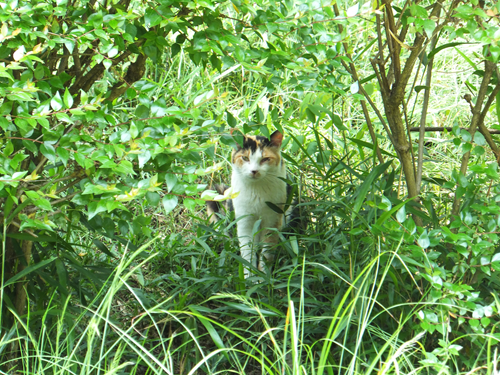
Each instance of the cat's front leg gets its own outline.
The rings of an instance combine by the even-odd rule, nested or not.
[[[256,221],[254,217],[251,216],[240,219],[237,224],[237,231],[241,257],[250,263],[253,267],[257,267],[257,257],[255,253],[254,248],[253,228]],[[251,272],[249,268],[245,266],[244,268],[245,278],[251,277]]]

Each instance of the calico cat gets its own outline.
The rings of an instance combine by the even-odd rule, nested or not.
[[[283,227],[285,219],[284,211],[289,191],[287,184],[284,180],[287,176],[285,163],[281,155],[281,147],[283,136],[282,132],[276,131],[269,138],[261,136],[244,136],[242,145],[238,145],[231,155],[232,171],[231,185],[233,193],[240,193],[231,201],[227,201],[226,209],[234,209],[241,256],[255,267],[262,271],[266,270],[266,263],[273,260],[271,249],[278,243],[279,237],[277,232]],[[207,202],[208,213],[212,221],[216,220],[216,214],[220,208],[216,202]],[[217,184],[216,189],[222,195],[228,187]],[[259,230],[253,235],[255,225],[260,220]],[[257,245],[262,242],[261,254],[257,254]],[[245,267],[245,277],[249,277],[251,273],[249,269]]]

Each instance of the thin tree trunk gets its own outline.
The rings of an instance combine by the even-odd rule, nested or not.
[[[412,160],[410,145],[407,138],[404,124],[402,120],[402,114],[400,110],[399,103],[394,103],[390,101],[384,101],[384,105],[387,119],[391,128],[394,141],[394,147],[398,154],[402,167],[408,191],[408,195],[410,198],[419,195],[416,186],[414,166]]]
[[[25,277],[18,281],[16,285],[15,302],[14,302],[16,309],[17,315],[21,316],[25,314],[27,297],[26,288],[27,286],[26,279]],[[31,241],[24,240],[22,244],[22,249],[24,261],[20,259],[18,265],[17,271],[18,273],[24,270],[28,266],[30,265],[32,250],[33,242]]]
[[[363,101],[360,102],[362,108],[363,114],[368,127],[371,138],[375,148],[377,157],[380,163],[384,163],[384,161],[376,136],[373,125],[371,121],[368,109],[366,103]],[[352,60],[352,55],[348,52],[349,50],[347,43],[345,41],[344,46],[345,52],[350,61],[349,65],[342,60],[341,62],[350,74],[354,81],[358,82],[360,91],[368,100],[369,97],[361,83],[355,66]],[[336,2],[333,6],[336,16],[339,16],[340,13]],[[339,23],[338,26],[341,34],[343,30],[343,26]]]
[[[418,159],[416,179],[417,190],[417,194],[421,193],[420,192],[422,179],[423,165],[423,155],[425,132],[425,127],[429,102],[431,88],[432,74],[433,65],[434,59],[434,55],[428,62],[427,67],[424,98],[421,117],[420,122],[419,137],[418,146]],[[430,51],[433,51],[436,46],[438,38],[438,34],[435,34],[432,39],[430,47]],[[440,6],[438,12],[438,18],[441,11]]]

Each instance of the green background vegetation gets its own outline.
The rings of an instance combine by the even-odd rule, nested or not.
[[[493,1],[451,1],[385,0],[363,1],[209,1],[57,0],[53,2],[12,0],[0,3],[0,189],[2,239],[0,293],[0,372],[12,374],[413,374],[498,374],[500,288],[498,134],[500,130],[499,4]],[[229,181],[230,129],[267,136],[275,129],[285,132],[283,154],[309,226],[304,232],[283,236],[271,271],[245,279],[231,217],[209,226],[203,210],[209,184]]]

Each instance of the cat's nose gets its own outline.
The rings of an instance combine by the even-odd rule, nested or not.
[[[254,178],[258,173],[258,171],[256,170],[252,170],[251,173]]]

